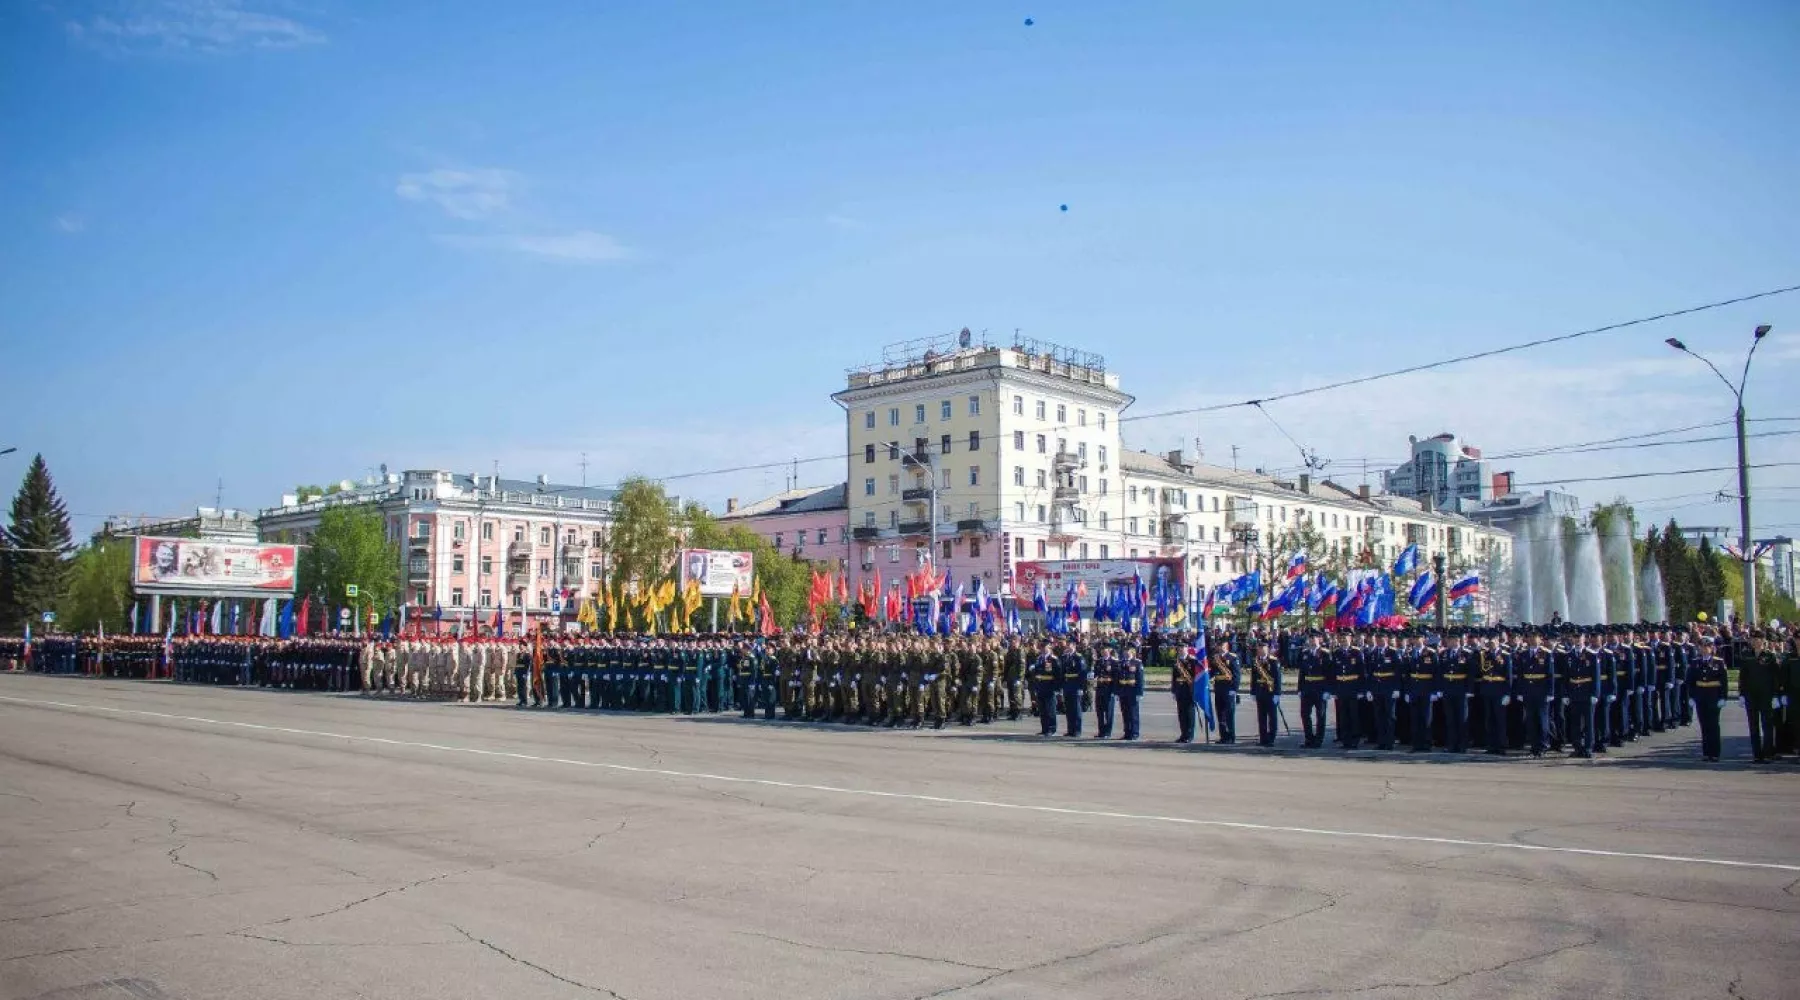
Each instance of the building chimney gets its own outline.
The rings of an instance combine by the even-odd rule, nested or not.
[[[1428,493],[1423,495],[1419,498],[1424,512],[1429,513],[1435,512],[1436,505],[1435,498]]]
[[[1298,477],[1298,489],[1301,494],[1311,495],[1311,478],[1309,473],[1301,473]]]
[[[1183,452],[1179,449],[1168,451],[1166,458],[1167,462],[1172,466],[1179,468],[1183,468]]]
[[[737,509],[738,499],[735,497],[728,497],[726,503],[726,514],[734,513]]]
[[[1367,501],[1370,497],[1370,488],[1367,484],[1363,484],[1358,487],[1358,497],[1361,499]]]

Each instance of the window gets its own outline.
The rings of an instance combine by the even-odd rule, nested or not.
[[[544,545],[550,545],[552,541],[552,529],[548,527],[541,527],[539,533],[539,544]]]
[[[951,453],[952,449],[952,439],[950,434],[942,434],[940,437],[940,454],[946,455]]]
[[[1021,487],[1025,485],[1025,471],[1024,467],[1016,466],[1014,469],[1013,484]]]
[[[899,548],[896,546],[889,546],[888,549],[890,563],[897,563],[899,560]]]
[[[942,559],[947,562],[952,558],[952,541],[949,539],[943,539],[941,542]]]
[[[537,563],[537,576],[541,578],[549,577],[550,572],[550,559],[539,559]]]
[[[867,444],[865,447],[865,464],[872,464],[876,457],[874,444]]]
[[[1060,424],[1066,424],[1067,421],[1066,404],[1058,404],[1056,407],[1056,421]]]
[[[601,580],[603,577],[604,568],[602,563],[591,563],[589,569],[589,578],[593,580]]]
[[[1059,544],[1059,558],[1065,560],[1069,558],[1069,547],[1068,543],[1064,542]]]
[[[774,535],[772,542],[773,547],[778,550],[782,548],[783,544],[783,534],[779,532]]]
[[[1089,548],[1088,543],[1084,542],[1079,544],[1079,558],[1084,560],[1089,558]]]
[[[463,540],[465,537],[465,522],[459,520],[453,523],[453,538],[456,540]]]
[[[451,604],[455,607],[459,607],[463,605],[464,591],[460,588],[453,588],[451,592]]]
[[[548,609],[549,605],[549,600],[547,591],[540,590],[537,595],[537,605],[539,609]]]
[[[1039,468],[1036,472],[1036,486],[1041,489],[1046,487],[1047,483],[1046,471]]]
[[[968,451],[975,452],[980,450],[980,430],[971,430],[968,435]]]
[[[418,587],[415,591],[415,603],[422,607],[428,605],[428,595],[427,588],[423,587]]]
[[[1045,419],[1046,411],[1046,403],[1042,400],[1035,401],[1035,415],[1036,419],[1041,420]]]
[[[799,555],[801,549],[803,549],[807,536],[805,529],[799,529],[795,531],[794,544],[795,554]]]
[[[1098,456],[1098,460],[1103,470],[1108,466],[1108,451],[1106,445],[1100,445],[1097,452]]]
[[[1129,550],[1129,557],[1135,559],[1139,557],[1139,550],[1134,548]]]
[[[967,517],[972,520],[979,518],[979,506],[978,502],[972,501],[967,504]]]
[[[979,538],[971,538],[969,544],[969,557],[976,558],[981,555],[981,542]]]
[[[1023,431],[1015,431],[1013,438],[1013,446],[1015,450],[1024,450],[1025,446],[1025,435]]]
[[[865,413],[865,429],[873,429],[876,425],[876,417],[874,409]]]
[[[1047,554],[1047,542],[1041,539],[1036,541],[1036,555],[1039,560],[1046,558]]]
[[[428,539],[430,536],[430,522],[426,521],[419,521],[415,523],[415,538],[422,539]]]
[[[1147,534],[1152,535],[1157,534],[1157,520],[1153,517],[1146,519]]]
[[[1215,543],[1219,543],[1221,539],[1220,528],[1216,526],[1212,528],[1212,541]]]
[[[1061,455],[1068,453],[1067,438],[1059,437],[1056,442],[1056,454]]]
[[[460,554],[455,554],[452,560],[452,571],[459,574],[465,572],[465,557]]]
[[[1043,454],[1047,453],[1047,436],[1039,433],[1036,437],[1036,453]]]
[[[1087,412],[1085,408],[1078,408],[1077,415],[1077,420],[1078,426],[1083,426],[1084,428],[1087,424]]]
[[[494,523],[484,521],[481,525],[481,535],[483,540],[491,541],[494,537]]]
[[[479,596],[480,606],[484,608],[492,607],[493,598],[491,589],[481,589]]]
[[[1109,547],[1107,544],[1103,543],[1099,545],[1099,558],[1103,560],[1109,558]]]
[[[1211,505],[1212,512],[1217,513],[1220,509],[1220,499],[1216,495],[1212,500],[1212,507]]]
[[[1047,518],[1045,505],[1039,504],[1036,509],[1036,519],[1037,523],[1045,523]]]
[[[915,438],[914,457],[922,460],[927,455],[928,449],[928,439],[921,437]]]
[[[875,496],[875,479],[872,477],[865,477],[864,496]]]
[[[889,413],[889,420],[888,422],[890,426],[898,426],[900,422],[900,410],[897,408],[890,408]]]
[[[968,484],[971,486],[980,486],[979,471],[979,466],[970,466],[968,469]]]
[[[967,399],[967,411],[969,416],[976,416],[980,414],[980,395],[970,395]]]
[[[865,511],[864,516],[864,526],[870,528],[875,528],[875,511]]]
[[[1015,520],[1021,522],[1025,521],[1025,505],[1022,501],[1015,503]]]
[[[592,533],[592,546],[598,550],[603,547],[603,537],[601,531],[597,530]]]
[[[1101,430],[1105,430],[1107,426],[1107,413],[1101,410],[1098,414],[1098,426]]]
[[[1098,480],[1099,487],[1098,491],[1100,495],[1104,496],[1108,495],[1109,485],[1107,478],[1103,477]]]
[[[915,404],[915,423],[924,423],[926,418],[926,408],[924,404]]]
[[[1023,559],[1025,555],[1025,541],[1022,537],[1014,539],[1014,556],[1019,559]]]
[[[1014,415],[1022,416],[1024,412],[1024,401],[1022,395],[1015,395],[1013,398],[1012,411]]]
[[[525,539],[525,527],[522,525],[515,525],[513,531],[513,541],[522,543]]]
[[[1077,454],[1080,460],[1085,464],[1088,456],[1087,442],[1080,442],[1077,446]]]
[[[1222,572],[1221,567],[1221,557],[1215,556],[1213,559],[1213,570],[1215,573]]]
[[[952,404],[950,400],[942,400],[940,406],[940,419],[949,421],[952,417]]]
[[[888,477],[888,495],[892,496],[900,493],[899,474],[890,474]]]
[[[1109,512],[1105,511],[1101,511],[1099,514],[1099,527],[1103,530],[1108,529],[1109,525]]]
[[[828,533],[827,535],[828,529],[824,528],[817,529],[817,543],[822,545],[827,543]]]
[[[1088,492],[1089,485],[1089,481],[1086,475],[1079,476],[1079,488],[1080,492],[1084,493]]]
[[[480,561],[480,573],[483,575],[491,575],[493,571],[492,556],[483,555]]]
[[[1128,494],[1128,502],[1134,503],[1137,502],[1138,496],[1138,488],[1134,485],[1128,487],[1127,496]]]
[[[891,528],[897,528],[899,523],[897,510],[890,510],[888,513],[888,526]]]

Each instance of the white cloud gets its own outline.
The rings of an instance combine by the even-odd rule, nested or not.
[[[563,233],[531,234],[442,235],[436,238],[446,245],[464,249],[512,252],[553,260],[578,263],[600,263],[624,260],[632,255],[631,251],[611,236],[590,230],[576,230]]]
[[[184,51],[218,53],[251,49],[288,48],[325,43],[325,33],[286,16],[246,8],[242,0],[113,0],[91,16],[67,22],[67,29],[72,38],[98,48],[122,51]]]
[[[60,232],[71,235],[83,232],[86,227],[86,221],[84,217],[75,213],[65,213],[55,217],[54,224]]]
[[[517,175],[509,171],[497,169],[478,169],[466,170],[440,169],[402,175],[394,192],[403,200],[433,204],[449,216],[466,221],[486,220],[507,212],[511,206],[511,197],[518,184]]]

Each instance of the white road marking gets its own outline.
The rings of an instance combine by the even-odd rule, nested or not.
[[[0,703],[150,717],[210,725],[392,746],[609,770],[620,772],[956,806],[1090,818],[1123,820],[1266,833],[1505,850],[1800,873],[1800,864],[1752,861],[1489,841],[1420,835],[1341,830],[1206,819],[950,797],[706,773],[594,761],[313,730],[132,709],[0,696]]]

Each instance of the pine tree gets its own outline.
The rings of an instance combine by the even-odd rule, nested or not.
[[[65,557],[73,548],[68,513],[56,490],[41,453],[33,461],[11,506],[11,522],[4,534],[10,549],[0,570],[5,582],[0,591],[0,632],[11,634],[21,631],[28,618],[57,607],[66,590],[69,568]]]
[[[1696,565],[1677,522],[1672,518],[1663,531],[1655,557],[1663,579],[1668,620],[1673,623],[1691,622],[1701,607],[1699,599]]]
[[[1700,607],[1710,615],[1716,613],[1720,602],[1726,595],[1726,578],[1721,558],[1713,549],[1709,539],[1703,537],[1696,555],[1696,574]]]

